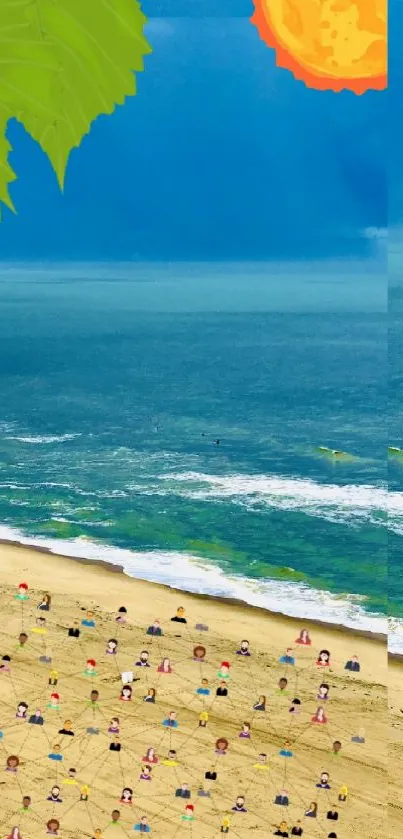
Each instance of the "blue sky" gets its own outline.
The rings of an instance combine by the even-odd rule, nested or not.
[[[146,0],[142,7],[150,19],[146,32],[154,51],[146,60],[145,72],[138,76],[138,95],[108,117],[99,118],[79,150],[73,152],[68,171],[65,193],[62,197],[47,159],[16,123],[10,125],[8,136],[14,148],[11,161],[19,178],[11,191],[19,212],[17,218],[6,211],[0,227],[0,259],[233,259],[338,259],[348,255],[363,257],[384,251],[362,231],[383,228],[387,225],[386,152],[386,93],[369,92],[360,98],[348,92],[337,94],[309,90],[286,71],[275,68],[274,53],[263,44],[249,19],[254,7],[249,0]],[[399,220],[399,197],[391,205],[396,225]],[[398,151],[391,143],[391,160]]]

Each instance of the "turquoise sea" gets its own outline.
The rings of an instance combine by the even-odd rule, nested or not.
[[[44,544],[70,555],[85,555],[122,564],[129,574],[191,590],[233,596],[274,610],[385,632],[388,542],[399,571],[399,546],[402,530],[401,463],[389,463],[390,492],[388,500],[387,433],[384,419],[387,406],[387,324],[377,277],[348,276],[336,268],[324,279],[319,266],[289,270],[264,266],[109,265],[3,267],[0,285],[0,537]],[[390,614],[403,618],[403,580],[397,573],[390,596]],[[318,445],[345,450],[353,457],[336,462],[317,452]],[[391,420],[395,445],[402,441]]]

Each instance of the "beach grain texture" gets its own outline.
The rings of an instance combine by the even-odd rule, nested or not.
[[[49,818],[58,818],[61,838],[86,839],[100,829],[102,837],[136,836],[133,827],[145,814],[156,839],[214,839],[221,836],[222,819],[230,817],[229,839],[268,839],[284,819],[290,829],[300,819],[307,839],[326,839],[333,829],[341,839],[382,839],[387,833],[388,769],[388,721],[390,728],[389,836],[403,836],[401,691],[402,663],[394,661],[388,671],[385,644],[379,639],[326,625],[299,621],[235,603],[184,593],[164,586],[133,579],[95,562],[85,563],[24,547],[0,545],[1,589],[1,655],[11,655],[11,673],[0,673],[1,730],[0,749],[0,837],[8,837],[17,825],[23,839],[43,837]],[[326,725],[317,725],[311,721],[320,702],[316,698],[321,681],[330,685]],[[17,704],[26,701],[29,714],[40,707],[46,720],[43,728],[16,718]],[[154,746],[161,760],[152,769],[152,781],[139,780],[147,748]],[[121,672],[135,670],[132,702],[120,702]],[[181,821],[187,801],[174,795],[184,782],[190,786],[195,821]],[[86,610],[94,611],[96,628],[81,627],[80,639],[68,638],[67,629],[84,618]],[[110,753],[109,720],[119,716],[122,751]],[[221,662],[231,663],[227,697],[216,697]],[[331,668],[324,674],[314,663],[321,649],[331,650]],[[312,646],[303,648],[294,643],[303,625],[310,631]],[[22,605],[14,596],[21,581],[28,583],[30,599]],[[145,629],[157,619],[162,623],[164,637],[147,637]],[[354,654],[360,658],[361,673],[349,673],[343,666]],[[171,731],[161,724],[171,710],[176,712],[179,728]],[[193,660],[193,649],[198,643],[206,646],[206,662],[201,664]],[[243,638],[249,641],[252,655],[244,660],[235,654]],[[41,612],[36,608],[45,592],[52,594],[51,612]],[[290,646],[297,663],[293,668],[277,661]],[[9,755],[20,756],[18,773],[4,771]],[[163,657],[170,657],[173,673],[163,675],[156,670]],[[141,650],[149,650],[150,668],[135,668]],[[195,693],[203,677],[209,679],[210,697],[203,697]],[[133,789],[133,806],[119,803],[123,787]],[[46,800],[53,785],[60,785],[62,804]],[[127,624],[117,625],[114,616],[121,605],[127,607]],[[228,740],[227,755],[215,755],[215,744],[220,737]],[[283,808],[273,803],[282,788],[287,790],[289,806]],[[60,711],[46,708],[53,690],[60,694]],[[185,609],[187,625],[170,622],[180,605]],[[105,651],[109,638],[118,639],[118,655],[109,657]],[[46,616],[47,634],[35,633],[37,615]],[[97,675],[89,678],[83,674],[88,659],[95,659]],[[317,788],[321,772],[329,772],[331,790]],[[177,751],[177,766],[162,765],[170,748]],[[246,813],[232,812],[237,796],[245,796]],[[155,705],[141,700],[151,686],[158,691]],[[262,751],[268,755],[268,770],[254,768]],[[319,806],[316,820],[303,815],[312,801]],[[71,721],[75,737],[58,734],[67,719]],[[260,695],[266,696],[266,713],[252,710]],[[301,700],[301,712],[295,716],[288,711],[295,696]],[[52,761],[47,755],[60,744],[63,762]],[[65,784],[69,768],[77,769],[77,785]],[[251,723],[251,739],[238,737],[244,722]],[[287,695],[277,693],[279,678],[288,678]],[[23,794],[32,797],[30,812],[21,811]],[[57,687],[48,686],[50,669],[58,670]],[[340,815],[337,822],[327,819],[327,812],[335,805]],[[23,629],[29,635],[27,644],[18,648],[18,636]],[[88,698],[93,687],[100,692],[95,709]],[[215,765],[217,781],[207,781],[204,773]],[[338,802],[339,789],[348,786],[347,802]],[[89,786],[88,801],[79,801],[81,786]],[[207,727],[198,726],[201,712],[208,711]],[[287,740],[292,758],[278,755]],[[120,810],[119,825],[111,823],[113,809]],[[333,754],[333,742],[341,741],[341,753]],[[366,743],[351,742],[361,730]],[[209,627],[206,633],[194,629],[199,622]],[[86,733],[89,727],[100,729],[97,736]],[[44,654],[53,660],[47,664],[39,661]],[[391,698],[388,719],[387,684]],[[210,796],[198,796],[201,786]]]

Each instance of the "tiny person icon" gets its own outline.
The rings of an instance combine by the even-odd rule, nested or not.
[[[236,800],[235,804],[232,808],[233,813],[234,812],[239,812],[246,813],[247,811],[246,807],[245,806],[245,797],[241,795],[236,798]]]
[[[218,755],[222,756],[227,754],[228,744],[228,740],[225,738],[218,738],[215,745],[215,753]]]
[[[6,763],[6,771],[13,773],[16,773],[18,769],[20,761],[19,760],[18,756],[14,755],[12,755],[7,758]]]
[[[166,657],[162,659],[161,664],[157,667],[157,672],[167,674],[171,674],[172,672],[171,664],[170,659],[169,657]]]
[[[287,648],[285,652],[279,659],[279,663],[285,664],[287,665],[294,666],[295,664],[295,657],[290,653],[292,653],[292,649],[291,648]]]
[[[229,673],[230,667],[230,663],[224,660],[221,664],[220,669],[217,675],[219,679],[224,679],[228,680],[230,677]]]
[[[160,621],[156,619],[153,624],[148,627],[146,631],[146,634],[150,636],[160,637],[163,635],[163,631],[160,624]]]
[[[19,584],[17,594],[15,595],[15,599],[22,601],[26,601],[29,599],[28,592],[28,587],[27,583],[23,582]]]
[[[318,724],[326,724],[328,720],[325,714],[324,708],[322,707],[318,707],[316,712],[315,714],[311,719],[312,722]]]
[[[122,791],[120,799],[120,803],[132,805],[133,791],[131,788],[125,787]]]
[[[288,695],[288,691],[287,689],[288,685],[288,681],[287,678],[283,677],[279,679],[278,683],[278,687],[276,691],[277,695]]]
[[[184,617],[185,613],[185,611],[184,607],[180,606],[177,610],[175,616],[171,618],[171,621],[180,623],[185,624],[187,623],[187,619]]]
[[[196,689],[196,694],[203,696],[209,696],[210,694],[210,690],[208,687],[209,682],[207,678],[203,678],[201,681],[201,686]]]
[[[194,806],[191,804],[187,805],[186,804],[185,812],[186,813],[180,817],[184,821],[193,821],[194,819]]]
[[[245,657],[250,657],[251,654],[249,648],[249,641],[245,639],[241,641],[239,649],[236,651],[236,655],[242,656]]]
[[[96,624],[94,618],[94,612],[90,610],[89,609],[86,613],[86,618],[82,620],[81,625],[87,628],[95,628]]]
[[[299,637],[294,642],[301,645],[310,646],[312,642],[309,635],[309,633],[304,627],[300,632]]]
[[[152,831],[148,823],[148,820],[146,816],[142,816],[139,822],[134,826],[134,830],[140,832],[144,833],[148,833]]]
[[[205,661],[206,652],[206,648],[202,645],[196,645],[193,650],[193,660],[200,663]]]
[[[50,697],[50,701],[47,705],[47,707],[53,710],[59,710],[59,704],[60,696],[59,694],[54,692],[55,693],[52,693]]]
[[[42,611],[50,611],[51,607],[51,597],[47,592],[43,597],[41,601],[38,605],[37,608]]]
[[[168,716],[163,722],[163,726],[166,727],[172,728],[176,728],[178,727],[178,723],[176,719],[176,713],[175,711],[171,711]]]
[[[330,653],[328,650],[324,649],[325,650],[321,650],[317,659],[316,663],[318,667],[330,667]]]
[[[251,726],[249,722],[244,722],[242,726],[242,729],[240,733],[239,732],[239,737],[245,739],[250,739],[251,735]]]
[[[47,833],[48,835],[57,836],[59,835],[58,831],[60,826],[60,824],[58,820],[54,818],[51,818],[47,823],[46,828],[47,826]]]
[[[353,655],[351,659],[347,661],[345,665],[345,669],[351,672],[360,672],[360,665],[359,660],[357,655]]]
[[[97,675],[96,668],[96,663],[95,659],[89,659],[86,661],[86,665],[84,671],[84,675],[92,677]]]
[[[258,762],[254,764],[254,768],[260,770],[268,771],[269,768],[267,758],[267,754],[265,753],[260,753],[258,756]]]
[[[321,701],[325,701],[329,699],[329,685],[326,683],[321,683],[318,690],[317,699]]]

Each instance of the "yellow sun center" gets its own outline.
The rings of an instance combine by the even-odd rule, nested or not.
[[[344,86],[361,93],[372,87],[380,89],[386,86],[387,60],[387,17],[386,0],[254,0],[256,9],[253,19],[263,40],[277,50],[278,64],[294,71],[297,78],[301,78],[313,87],[340,89]]]

